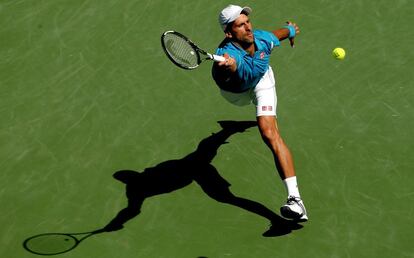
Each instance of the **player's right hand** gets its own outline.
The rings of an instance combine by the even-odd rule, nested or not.
[[[229,71],[234,72],[238,69],[237,68],[236,60],[228,55],[226,52],[223,56],[224,56],[226,60],[221,62],[218,62],[218,66],[224,69]]]

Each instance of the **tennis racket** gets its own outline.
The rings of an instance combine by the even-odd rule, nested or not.
[[[27,239],[23,243],[23,247],[28,251],[34,254],[41,255],[55,255],[65,253],[72,250],[80,244],[84,240],[95,234],[106,232],[103,230],[97,230],[92,232],[78,233],[46,233],[33,236]]]
[[[161,39],[161,43],[164,50],[169,59],[175,64],[179,67],[186,69],[194,69],[198,67],[203,61],[208,60],[212,60],[218,62],[225,61],[225,57],[211,54],[201,49],[194,43],[185,36],[175,31],[167,31],[162,34]]]

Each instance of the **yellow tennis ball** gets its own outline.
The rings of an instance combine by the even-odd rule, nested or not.
[[[340,47],[336,48],[335,48],[332,53],[335,58],[339,60],[343,60],[345,57],[346,53],[344,49],[342,48],[338,48]]]

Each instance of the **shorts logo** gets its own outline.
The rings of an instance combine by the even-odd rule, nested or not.
[[[260,59],[263,59],[265,57],[265,53],[263,52],[261,52],[260,55]]]
[[[261,107],[262,111],[272,111],[273,110],[272,106],[263,106]]]

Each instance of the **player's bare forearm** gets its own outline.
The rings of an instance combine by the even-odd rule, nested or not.
[[[289,36],[289,30],[286,28],[282,28],[280,29],[274,30],[273,33],[280,41],[282,41],[288,38]]]
[[[289,29],[287,28],[279,28],[281,29],[274,30],[273,33],[280,41],[282,41],[288,38],[289,38]],[[300,30],[299,27],[295,24],[297,23],[293,23],[289,21],[288,20],[287,24],[290,25],[294,26],[296,33],[297,36],[300,32]]]

